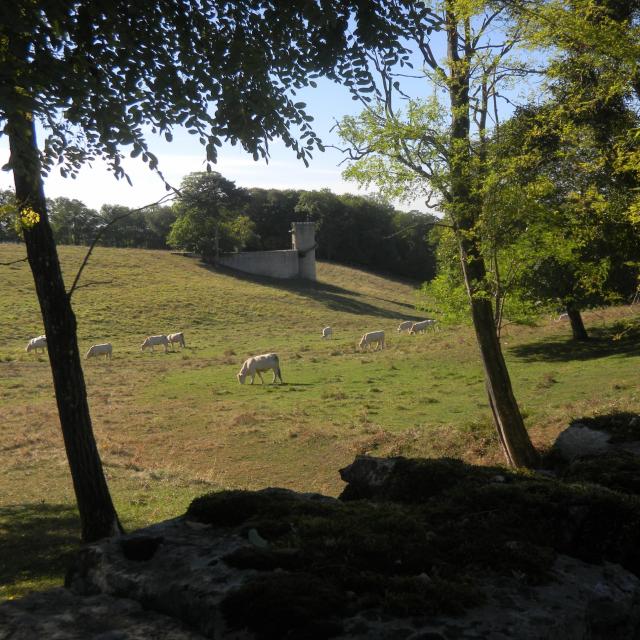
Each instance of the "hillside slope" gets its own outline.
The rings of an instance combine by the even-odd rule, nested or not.
[[[475,463],[502,463],[486,403],[482,371],[472,331],[467,327],[453,327],[417,336],[397,335],[395,328],[402,319],[421,317],[414,310],[416,285],[333,264],[318,264],[319,283],[295,283],[241,276],[203,266],[197,260],[155,251],[97,248],[73,298],[81,350],[97,342],[113,342],[113,361],[84,361],[96,437],[118,508],[127,525],[140,525],[182,512],[191,498],[212,488],[281,486],[336,495],[342,486],[337,471],[359,453],[458,456]],[[2,302],[0,309],[0,422],[0,525],[42,515],[42,503],[73,516],[73,496],[64,454],[46,355],[25,354],[26,341],[43,330],[28,265],[1,266]],[[603,412],[640,409],[637,376],[640,354],[637,339],[610,340],[616,322],[634,313],[632,309],[620,308],[586,314],[587,326],[599,336],[588,345],[572,345],[567,325],[546,318],[537,328],[509,328],[503,340],[516,391],[535,444],[544,448],[572,418]],[[285,385],[238,385],[236,374],[247,355],[275,350],[280,355]],[[188,348],[174,353],[141,353],[140,344],[146,335],[184,330]],[[385,329],[389,343],[383,352],[359,353],[355,346],[363,331]],[[66,278],[70,283],[87,249],[83,247],[59,247]],[[23,256],[19,245],[0,245],[0,263]],[[321,340],[320,330],[330,324],[334,330],[333,340]]]

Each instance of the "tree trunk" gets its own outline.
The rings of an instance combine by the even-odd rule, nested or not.
[[[589,339],[579,308],[570,303],[566,307],[567,312],[571,325],[573,339],[579,341],[585,341]]]
[[[493,321],[492,303],[486,299],[471,299],[473,323],[484,366],[486,387],[496,427],[505,456],[511,466],[533,468],[538,462],[538,456],[530,440],[512,389],[510,378],[502,352]]]
[[[40,215],[40,221],[31,228],[24,230],[24,238],[45,328],[50,363],[61,426],[81,520],[82,538],[86,543],[117,534],[122,531],[105,479],[92,428],[76,334],[76,320],[65,288],[55,244],[48,219],[33,119],[27,114],[16,112],[9,114],[7,121],[11,155],[10,163],[13,171],[17,201],[20,209],[30,208]]]
[[[452,117],[449,166],[450,178],[451,212],[458,238],[462,268],[471,306],[474,327],[484,367],[486,387],[495,424],[505,456],[511,466],[532,468],[538,463],[538,456],[529,438],[513,392],[509,375],[498,338],[492,306],[488,292],[484,290],[487,272],[475,226],[482,206],[473,190],[474,173],[471,168],[470,120],[469,115],[470,52],[468,38],[461,45],[458,29],[459,23],[452,3],[447,2],[446,23],[448,46],[447,52],[450,71],[449,90]]]

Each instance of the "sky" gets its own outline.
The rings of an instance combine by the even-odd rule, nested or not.
[[[315,151],[309,167],[295,157],[295,153],[278,140],[270,143],[271,157],[268,164],[263,160],[256,161],[240,147],[226,144],[221,147],[217,164],[212,168],[241,187],[318,190],[326,187],[335,193],[367,193],[354,182],[348,182],[342,179],[343,166],[339,166],[344,157],[337,149],[326,148],[325,152]],[[83,167],[75,179],[63,178],[55,168],[45,180],[45,193],[48,198],[63,197],[79,199],[92,208],[98,209],[104,204],[117,204],[138,207],[158,201],[167,193],[162,180],[139,159],[129,159],[123,164],[133,183],[132,187],[124,180],[117,180],[100,160]],[[340,146],[340,141],[332,128],[343,116],[358,114],[362,109],[361,103],[353,100],[347,88],[326,79],[320,79],[316,89],[310,87],[297,92],[294,100],[307,102],[307,112],[314,117],[313,127],[325,146],[330,145]],[[205,152],[195,136],[189,135],[185,129],[173,129],[173,143],[166,142],[164,138],[147,136],[151,151],[158,157],[160,169],[169,183],[177,187],[185,176],[191,172],[205,170]],[[428,97],[435,89],[424,79],[403,78],[403,89],[409,82],[411,96]],[[394,203],[401,210],[428,211],[424,201]],[[13,188],[12,173],[0,171],[0,189]],[[0,140],[0,162],[5,165],[9,155],[7,139],[3,136]],[[445,55],[445,40],[435,37],[433,43],[437,58]],[[501,105],[502,119],[512,109],[507,102]],[[416,72],[421,66],[415,56]],[[39,141],[44,137],[40,131]]]
[[[325,152],[315,151],[308,168],[279,140],[270,143],[271,155],[268,165],[264,160],[256,161],[239,146],[222,145],[217,164],[212,168],[241,187],[318,190],[326,187],[335,193],[367,193],[352,182],[344,181],[341,176],[344,167],[338,166],[343,157],[339,150],[328,148]],[[75,179],[63,178],[55,168],[45,180],[45,194],[49,199],[62,196],[80,200],[90,207],[98,209],[104,204],[118,204],[137,207],[157,201],[167,193],[162,180],[139,159],[129,159],[123,164],[132,181],[132,187],[123,179],[117,181],[100,160],[83,167]],[[328,80],[320,80],[316,89],[310,88],[298,92],[295,99],[307,102],[307,112],[314,117],[314,128],[325,145],[340,145],[337,135],[330,131],[335,121],[345,115],[360,113],[361,103],[353,101],[347,89]],[[175,129],[172,143],[149,135],[150,150],[159,158],[159,166],[170,185],[178,186],[184,176],[191,172],[205,170],[205,152],[197,138],[180,129]],[[0,171],[0,189],[13,188],[12,173]],[[9,156],[7,140],[3,137],[0,141],[0,161],[5,164]],[[424,202],[397,204],[402,210],[418,209],[426,212]],[[39,131],[39,141],[44,137]]]

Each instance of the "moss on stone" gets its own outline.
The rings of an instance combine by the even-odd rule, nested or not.
[[[294,513],[315,513],[322,514],[331,509],[331,502],[318,500],[305,500],[301,496],[290,491],[279,489],[268,489],[256,492],[241,490],[222,491],[206,494],[193,500],[185,514],[188,519],[216,526],[227,527],[236,526],[249,522],[255,518],[272,519],[274,526],[282,518]]]
[[[341,620],[345,612],[346,593],[337,589],[333,583],[307,573],[275,573],[267,577],[253,580],[226,597],[221,605],[222,612],[230,626],[237,628],[248,628],[256,633],[256,637],[260,640],[300,639],[317,640],[333,637],[343,631]]]
[[[309,500],[288,492],[224,492],[197,499],[190,508],[188,515],[214,524],[231,523],[245,531],[254,527],[270,546],[265,550],[248,549],[226,557],[228,564],[261,570],[278,569],[240,588],[225,601],[224,610],[232,626],[248,627],[263,638],[331,637],[342,616],[373,608],[389,615],[415,615],[458,612],[483,600],[479,585],[487,575],[518,576],[524,583],[544,582],[558,552],[593,562],[609,560],[640,574],[640,499],[588,484],[573,484],[497,469],[475,467],[453,460],[401,460],[376,493],[375,500],[329,502]],[[326,620],[325,635],[305,635],[310,627],[320,628],[318,619]],[[276,611],[285,621],[271,623]]]
[[[581,418],[573,421],[570,426],[584,426],[596,430],[604,431],[611,435],[610,442],[615,443],[636,441],[640,441],[640,415],[628,412],[618,412],[599,416]]]
[[[572,482],[586,482],[606,487],[611,490],[633,495],[640,496],[640,457],[627,452],[617,452],[604,455],[584,457],[573,462],[567,467],[562,476],[565,481]]]

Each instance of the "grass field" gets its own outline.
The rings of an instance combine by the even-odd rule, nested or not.
[[[479,464],[502,462],[487,406],[481,366],[471,328],[454,326],[415,337],[395,334],[398,322],[422,316],[413,310],[417,285],[331,264],[318,265],[318,283],[303,284],[236,276],[204,267],[197,260],[153,251],[97,248],[74,298],[81,350],[97,342],[113,342],[113,361],[86,360],[85,371],[96,437],[117,509],[127,529],[183,513],[192,498],[215,488],[279,486],[336,495],[343,486],[337,471],[359,453],[458,457]],[[46,356],[24,353],[27,339],[44,332],[27,263],[0,267],[0,398],[0,599],[60,582],[66,559],[77,543],[78,523]],[[613,340],[620,323],[637,314],[631,307],[622,307],[585,313],[585,321],[595,338],[586,345],[571,344],[568,325],[544,318],[536,327],[508,327],[503,342],[516,393],[535,445],[543,450],[569,422],[577,417],[621,410],[640,411],[638,377],[640,346],[636,336]],[[235,376],[247,354],[278,351],[285,385],[239,386]],[[184,330],[188,348],[174,353],[141,353],[139,346],[146,335]],[[381,352],[359,354],[355,346],[363,331],[386,329],[389,347]],[[66,278],[70,282],[87,248],[59,247]],[[0,245],[0,263],[23,256],[19,245]],[[328,324],[334,328],[334,339],[322,341],[319,331]]]

